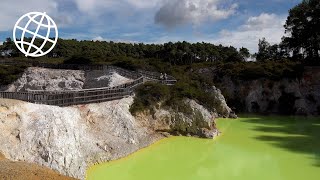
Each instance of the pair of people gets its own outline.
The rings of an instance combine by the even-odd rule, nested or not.
[[[163,80],[167,80],[167,74],[165,73],[163,74],[162,72],[160,75],[160,79]]]

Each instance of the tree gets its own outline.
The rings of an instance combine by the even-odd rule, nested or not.
[[[248,49],[243,47],[241,48],[240,48],[239,52],[243,59],[244,60],[245,60],[250,57],[250,53]]]
[[[284,60],[289,58],[289,54],[288,49],[287,49],[285,44],[282,42],[279,44],[275,44],[271,45],[271,44],[267,42],[265,38],[261,39],[263,40],[259,40],[259,50],[257,54],[256,55],[256,59],[259,61],[264,61],[268,60],[271,61],[280,60]]]
[[[293,54],[294,57],[301,57],[308,60],[315,60],[319,61],[320,39],[320,0],[302,0],[304,1],[293,8],[289,11],[289,15],[286,21],[285,26],[286,32],[289,36],[284,38],[283,41],[286,44]]]
[[[256,55],[256,57],[257,61],[262,61],[269,60],[271,57],[269,53],[270,45],[271,44],[267,42],[265,38],[264,37],[261,41],[259,38],[259,42],[258,47],[259,47],[258,52]]]
[[[6,38],[6,40],[3,44],[3,45],[2,49],[8,53],[10,54],[10,56],[16,57],[20,55],[22,55],[15,45],[15,44],[12,40],[11,38]]]

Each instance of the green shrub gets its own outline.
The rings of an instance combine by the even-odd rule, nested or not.
[[[225,63],[218,63],[214,65],[216,68],[216,72],[217,79],[221,78],[225,76],[229,76],[235,80],[253,80],[263,78],[278,80],[284,78],[297,78],[301,77],[304,69],[300,63],[286,60],[282,61],[276,61],[254,62],[247,62]]]
[[[25,66],[21,66],[17,65],[13,66],[4,65],[0,65],[0,85],[7,85],[12,83],[19,78],[20,75],[24,72]]]
[[[75,64],[88,65],[93,64],[93,60],[89,57],[87,57],[83,55],[75,55],[71,56],[72,57],[66,59],[65,61],[64,59],[64,64]]]
[[[120,61],[113,63],[112,64],[112,65],[126,69],[134,71],[135,70],[138,68],[137,66],[133,61],[129,60],[122,60],[124,61]]]
[[[154,83],[149,83],[142,85],[136,89],[136,96],[133,104],[130,111],[133,113],[141,111],[152,108],[159,102],[161,101],[163,106],[169,106],[181,112],[186,112],[191,110],[184,106],[182,100],[186,98],[197,100],[201,104],[210,110],[213,110],[214,107],[216,107],[217,103],[216,99],[213,94],[208,93],[204,91],[204,87],[208,85],[207,83],[203,83],[200,76],[195,76],[185,72],[185,70],[181,69],[174,73],[178,80],[174,86],[168,86],[160,84]],[[180,70],[185,73],[179,73]]]
[[[134,103],[130,108],[130,112],[134,114],[137,112],[139,112],[147,109],[151,110],[153,108],[152,107],[156,106],[158,102],[164,101],[168,99],[170,96],[170,91],[168,86],[156,83],[146,83],[144,84],[139,86],[136,90],[136,95],[134,99]]]

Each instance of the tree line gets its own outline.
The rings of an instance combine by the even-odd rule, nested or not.
[[[257,60],[260,61],[272,60],[287,59],[302,61],[308,64],[320,64],[320,10],[320,0],[303,0],[301,3],[289,10],[289,15],[284,26],[286,36],[283,37],[281,43],[277,44],[271,45],[267,42],[265,38],[259,41],[259,51],[256,55]]]
[[[173,64],[189,64],[201,62],[209,62],[224,61],[228,62],[235,61],[244,61],[250,54],[248,49],[244,48],[237,50],[237,48],[230,46],[228,47],[220,45],[217,46],[213,44],[203,42],[201,43],[178,42],[174,43],[170,42],[163,44],[149,44],[137,43],[139,44],[109,42],[101,41],[78,41],[75,39],[69,40],[59,39],[56,46],[47,56],[52,58],[55,57],[60,57],[69,58],[73,56],[81,56],[93,59],[103,59],[115,57],[129,57],[139,59],[145,59],[149,58],[162,59]],[[9,37],[0,49],[4,50],[12,50],[11,55],[13,57],[23,57],[24,55],[18,51],[13,42]],[[37,39],[34,44],[40,46],[43,41]],[[26,39],[27,42],[30,39]]]

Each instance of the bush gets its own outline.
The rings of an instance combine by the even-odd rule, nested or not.
[[[93,60],[92,62],[91,58],[81,55],[73,55],[73,56],[65,60],[64,59],[64,64],[75,64],[88,65],[93,64]]]
[[[137,65],[132,61],[128,60],[122,60],[124,61],[119,61],[112,64],[112,65],[126,69],[134,71],[137,69]]]
[[[187,98],[197,100],[200,104],[213,111],[213,110],[217,105],[216,98],[213,94],[205,92],[205,88],[209,85],[203,81],[203,77],[192,74],[186,73],[185,69],[180,69],[174,73],[175,77],[179,77],[177,83],[173,86],[168,86],[160,84],[154,83],[149,83],[142,85],[136,89],[136,96],[134,100],[134,104],[132,105],[130,110],[133,114],[137,112],[152,108],[157,105],[161,101],[163,106],[169,106],[180,111],[186,110],[186,108],[182,106],[182,99]]]
[[[0,65],[0,85],[7,85],[12,83],[18,79],[20,75],[24,72],[25,66],[21,66],[17,65],[14,66]]]
[[[276,61],[254,62],[248,62],[226,63],[219,63],[214,66],[218,67],[216,69],[217,80],[218,79],[224,76],[229,76],[235,80],[253,80],[263,78],[278,80],[284,78],[298,78],[302,76],[303,70],[303,66],[299,63],[285,60],[283,61]]]
[[[146,83],[144,84],[139,86],[136,90],[136,95],[134,99],[134,103],[130,108],[130,112],[134,114],[137,112],[139,112],[147,109],[151,110],[152,107],[156,106],[158,102],[164,101],[170,98],[170,91],[168,86],[160,84],[154,83]]]

